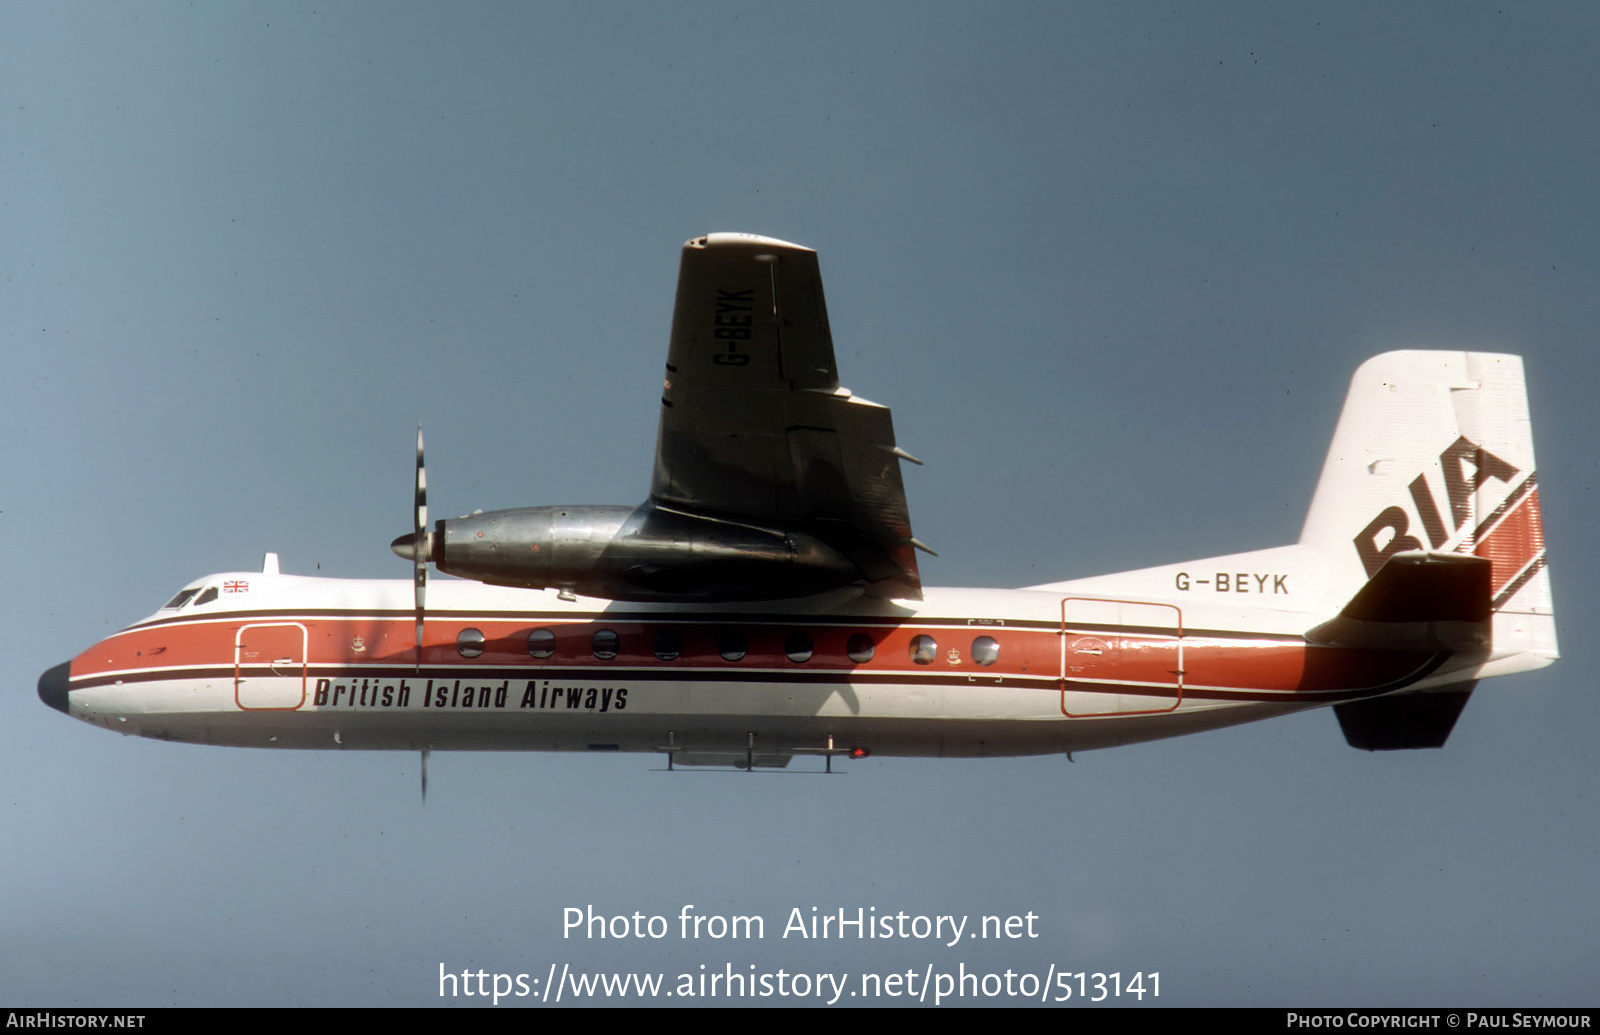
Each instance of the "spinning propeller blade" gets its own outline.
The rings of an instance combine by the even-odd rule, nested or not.
[[[426,498],[426,480],[422,426],[419,421],[417,438],[413,552],[416,663],[419,673],[422,657],[427,572],[426,563],[430,550]]]
[[[397,537],[391,544],[392,551],[400,557],[411,560],[413,564],[415,623],[416,664],[419,673],[422,659],[427,573],[427,563],[432,555],[432,537],[429,531],[426,501],[426,478],[422,428],[419,422],[417,439],[415,496],[414,501],[414,530],[412,534]]]

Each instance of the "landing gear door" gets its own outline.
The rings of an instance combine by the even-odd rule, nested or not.
[[[306,658],[308,633],[301,623],[259,623],[241,626],[236,634],[235,653],[235,693],[237,706],[243,710],[292,710],[300,708],[306,700],[307,678]]]
[[[1081,717],[1153,714],[1175,710],[1183,697],[1183,634],[1181,610],[1177,606],[1106,599],[1073,597],[1062,600],[1061,649],[1061,708],[1064,716]]]

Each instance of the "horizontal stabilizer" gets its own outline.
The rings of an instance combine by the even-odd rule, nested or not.
[[[1333,708],[1349,746],[1369,751],[1439,748],[1443,746],[1468,700],[1476,682],[1467,682],[1432,691],[1403,694],[1337,705]]]
[[[1487,648],[1491,638],[1491,561],[1486,558],[1462,554],[1411,552],[1391,557],[1334,618],[1306,632],[1307,641],[1328,646],[1388,650],[1433,650],[1463,651]]]

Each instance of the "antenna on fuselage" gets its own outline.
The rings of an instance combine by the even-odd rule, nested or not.
[[[430,753],[430,749],[425,747],[421,751],[421,801],[425,805],[428,786]]]

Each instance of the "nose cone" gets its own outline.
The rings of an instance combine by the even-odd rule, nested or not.
[[[48,705],[64,713],[69,713],[68,703],[70,662],[64,662],[44,672],[38,680],[37,688],[40,699]]]

